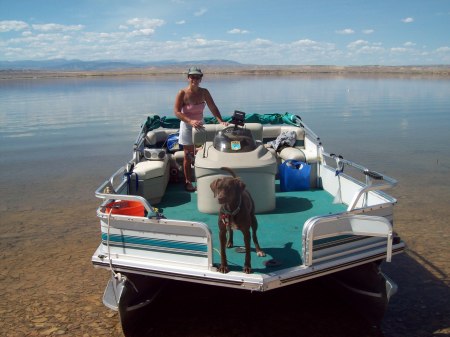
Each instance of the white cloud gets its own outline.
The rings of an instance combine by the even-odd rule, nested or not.
[[[303,40],[298,40],[293,42],[294,45],[301,46],[312,46],[317,45],[317,42],[314,41],[309,39],[301,39]]]
[[[390,49],[392,51],[390,52],[399,53],[403,53],[408,51],[408,49],[407,48],[399,47],[394,47]]]
[[[131,37],[136,36],[144,36],[153,35],[155,32],[155,30],[150,28],[145,28],[143,29],[135,30],[131,32],[131,33],[127,35]]]
[[[444,47],[440,47],[436,49],[436,52],[449,53],[450,53],[450,47],[446,46],[442,46]]]
[[[181,20],[176,22],[174,22],[178,25],[182,25],[186,23],[186,21],[185,20]]]
[[[347,45],[347,48],[351,56],[352,55],[359,55],[363,54],[368,55],[378,55],[384,52],[385,50],[380,43],[371,43],[365,40],[355,40],[357,41],[352,42]]]
[[[196,12],[193,14],[196,16],[200,16],[204,15],[207,11],[207,9],[206,8],[202,8],[200,9]]]
[[[131,38],[135,37],[144,36],[149,36],[154,34],[157,28],[165,24],[165,21],[160,19],[140,18],[133,18],[126,21],[126,24],[122,24],[119,26],[119,30],[126,31],[132,29],[130,32],[122,34],[120,33],[100,33],[97,38],[104,39],[119,39],[125,37]],[[87,39],[91,42],[91,37]]]
[[[214,59],[214,58],[229,59],[244,63],[255,64],[335,64],[339,65],[352,64],[409,64],[419,64],[421,59],[430,64],[450,64],[450,47],[444,44],[439,48],[432,50],[425,47],[417,48],[416,42],[408,41],[392,48],[385,48],[382,43],[356,38],[345,46],[326,41],[318,41],[307,38],[285,42],[261,38],[251,39],[209,39],[204,35],[195,35],[179,37],[164,41],[148,38],[158,32],[158,28],[166,24],[164,20],[141,17],[129,19],[117,24],[115,30],[104,32],[87,31],[83,25],[60,25],[52,23],[33,25],[20,21],[0,21],[0,31],[6,32],[13,37],[0,39],[1,59],[17,60],[22,59],[48,59],[59,58],[92,60],[99,59],[130,59],[147,61],[154,60],[171,59],[180,61]],[[228,31],[229,34],[246,34],[251,33],[243,28],[236,27]],[[357,34],[351,28],[345,28],[339,34]],[[358,34],[371,34],[373,29],[359,30]],[[180,25],[186,22],[182,20],[175,23]]]
[[[379,46],[374,45],[370,45],[368,46],[364,46],[358,50],[357,51],[358,54],[380,54],[384,52],[385,50],[384,48]]]
[[[369,44],[369,42],[364,40],[358,40],[353,42],[352,42],[347,45],[347,48],[352,49],[360,48]]]
[[[288,44],[291,48],[295,48],[297,50],[312,52],[321,54],[335,50],[335,44],[326,42],[321,42],[315,41],[308,39],[304,39],[300,40],[294,41],[293,42]]]
[[[374,33],[374,30],[372,29],[366,29],[361,32],[364,34],[368,34],[366,35]]]
[[[48,24],[33,24],[32,27],[34,30],[46,32],[55,31],[61,31],[65,32],[70,31],[79,31],[83,29],[85,27],[82,25],[65,25],[50,23]]]
[[[338,30],[336,32],[337,34],[348,35],[353,34],[355,33],[353,29],[347,28],[346,29]]]
[[[18,31],[27,29],[29,27],[27,23],[22,21],[11,20],[7,20],[5,21],[0,21],[0,32]]]
[[[227,33],[232,34],[248,34],[249,32],[250,31],[239,29],[240,28],[235,28],[233,29],[232,29],[228,31],[227,32]]]
[[[272,41],[265,39],[257,38],[250,42],[251,44],[259,46],[269,46],[273,45]]]
[[[160,19],[139,18],[135,18],[128,20],[126,23],[131,26],[132,26],[137,29],[154,29],[161,26],[165,24],[165,21]]]
[[[410,23],[414,22],[414,19],[412,17],[408,17],[401,20],[401,21],[405,23]]]

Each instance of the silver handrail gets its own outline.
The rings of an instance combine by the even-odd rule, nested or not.
[[[378,190],[383,190],[397,186],[397,180],[380,173],[376,171],[371,170],[361,165],[345,159],[339,157],[339,162],[352,167],[358,170],[366,176],[366,186],[362,187],[355,195],[349,205],[346,211],[350,211],[354,210],[358,202],[363,195],[367,195],[368,192]],[[322,155],[331,158],[335,160],[336,156],[322,151]],[[374,181],[379,181],[379,183],[374,183]]]
[[[125,167],[122,167],[118,170],[95,191],[95,197],[105,200],[112,199],[121,200],[136,201],[141,203],[147,211],[149,215],[154,214],[153,208],[147,200],[141,196],[135,195],[129,195],[112,193],[108,193],[107,190],[109,188],[114,191],[113,185],[115,180],[119,174],[123,174]]]
[[[362,236],[383,237],[387,238],[386,259],[387,262],[391,262],[392,257],[393,235],[393,231],[391,223],[386,218],[378,216],[373,216],[357,214],[346,214],[342,215],[320,216],[311,218],[304,224],[302,235],[302,248],[304,264],[310,267],[313,263],[313,248],[314,240],[349,234]]]
[[[345,159],[341,158],[340,157],[340,162],[357,169],[363,173],[364,173],[368,178],[369,174],[374,174],[382,178],[378,180],[382,180],[385,181],[393,187],[397,184],[397,180],[394,179],[390,177],[369,169],[361,165]],[[321,155],[334,159],[336,156],[329,153],[323,151]]]

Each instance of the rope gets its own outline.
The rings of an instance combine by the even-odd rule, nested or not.
[[[136,292],[138,292],[138,290],[134,283],[129,280],[126,276],[121,274],[122,273],[116,273],[113,268],[111,255],[109,242],[110,240],[110,220],[112,211],[112,207],[108,213],[107,222],[107,227],[108,225],[107,232],[107,247],[109,264],[111,273],[114,278],[120,282],[123,281],[127,281],[132,285]]]
[[[112,276],[118,280],[119,280],[123,277],[122,276],[120,273],[116,273],[113,268],[112,263],[109,241],[110,241],[110,220],[112,211],[112,207],[111,207],[108,214],[107,221],[107,247],[109,264],[111,273],[112,273]]]

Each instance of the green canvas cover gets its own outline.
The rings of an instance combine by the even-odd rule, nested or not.
[[[246,114],[245,118],[245,122],[249,123],[272,124],[285,124],[297,126],[301,126],[301,119],[299,116],[286,112],[284,113],[262,114],[252,113]],[[145,123],[146,130],[149,131],[161,127],[166,128],[170,128],[179,129],[180,124],[180,120],[176,117],[168,116],[150,115]],[[219,124],[218,120],[214,117],[204,117],[204,124]],[[224,121],[229,122],[232,120],[232,116],[226,116],[222,118]]]

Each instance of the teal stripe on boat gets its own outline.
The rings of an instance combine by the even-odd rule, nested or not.
[[[124,235],[110,234],[109,237],[110,242],[120,243],[123,245],[131,244],[132,245],[150,246],[155,247],[180,250],[207,253],[207,246],[206,244],[181,241],[167,240],[141,237]],[[107,233],[102,233],[102,240],[106,242],[108,238]]]
[[[116,248],[131,250],[129,249],[151,252],[167,253],[171,254],[175,254],[179,256],[190,256],[206,258],[209,255],[205,252],[194,251],[190,251],[175,249],[171,249],[171,248],[142,245],[128,244],[110,242],[109,245],[111,247],[118,247]],[[108,246],[107,242],[103,240],[102,243],[106,248]]]

